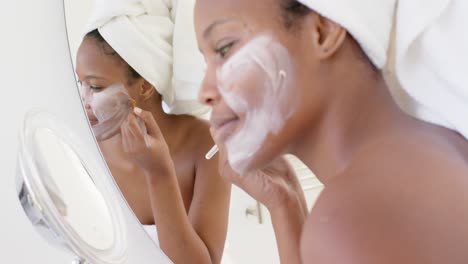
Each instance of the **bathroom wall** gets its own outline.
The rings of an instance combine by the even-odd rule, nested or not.
[[[20,206],[17,198],[15,182],[18,134],[24,115],[32,106],[49,109],[60,114],[60,118],[75,119],[86,118],[79,112],[70,110],[80,108],[77,92],[72,90],[68,81],[73,78],[70,63],[67,56],[67,47],[65,38],[60,39],[60,32],[64,33],[65,29],[62,21],[63,15],[61,0],[26,0],[24,1],[2,1],[0,5],[0,31],[2,35],[0,46],[0,67],[2,99],[0,106],[1,131],[0,136],[0,164],[1,168],[0,185],[1,216],[0,227],[0,242],[1,262],[18,264],[35,263],[60,264],[71,263],[72,257],[47,244],[33,228]],[[82,128],[77,127],[77,133],[84,132]],[[48,65],[61,65],[61,67],[54,67]],[[53,90],[54,96],[50,96]]]
[[[81,42],[83,35],[87,32],[85,32],[89,17],[91,13],[92,7],[92,0],[64,0],[65,12],[66,15],[67,33],[69,37],[69,42],[73,65],[75,65],[76,59],[76,53]]]

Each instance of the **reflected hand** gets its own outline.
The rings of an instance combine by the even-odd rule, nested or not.
[[[141,110],[140,108],[135,108],[134,112],[129,114],[127,118],[123,123],[121,127],[122,142],[124,150],[145,172],[148,175],[163,175],[171,172],[173,168],[173,164],[167,144],[153,116],[150,112]]]
[[[262,169],[257,171],[249,172],[244,175],[237,174],[231,167],[227,159],[227,151],[223,145],[220,149],[220,165],[219,163],[220,174],[245,191],[255,199],[266,206],[271,212],[271,209],[278,208],[290,202],[299,202],[301,207],[305,207],[305,202],[303,192],[294,170],[284,157],[278,158]]]

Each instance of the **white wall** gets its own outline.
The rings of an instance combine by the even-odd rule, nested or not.
[[[23,264],[36,262],[54,264],[70,262],[70,257],[45,243],[33,229],[19,204],[16,193],[14,180],[16,167],[16,154],[19,129],[25,112],[32,106],[49,108],[69,114],[67,118],[80,118],[79,112],[66,111],[72,107],[80,107],[77,101],[70,100],[70,96],[78,96],[66,89],[67,81],[72,77],[68,60],[65,40],[56,38],[58,32],[64,32],[64,27],[59,15],[63,13],[61,4],[59,0],[31,1],[2,1],[0,9],[0,31],[3,37],[0,43],[0,73],[2,81],[2,102],[0,106],[0,118],[2,122],[0,138],[0,164],[1,168],[0,187],[0,197],[2,212],[2,220],[0,226],[0,246],[2,262]],[[63,90],[57,90],[57,97],[49,98],[47,94],[58,85],[64,85]],[[60,70],[53,69],[46,66],[50,63],[61,63],[64,67]],[[59,59],[54,53],[62,55]]]
[[[80,105],[76,100],[69,100],[71,96],[79,96],[66,87],[67,81],[73,78],[67,56],[58,57],[53,53],[67,55],[65,38],[57,38],[57,34],[64,31],[64,27],[59,15],[63,12],[61,2],[57,0],[37,1],[2,1],[0,11],[0,31],[2,35],[0,54],[0,71],[2,82],[2,95],[3,101],[0,105],[0,115],[2,122],[2,130],[0,136],[0,164],[2,171],[0,179],[0,197],[2,212],[2,221],[0,227],[0,246],[2,254],[2,263],[65,263],[69,262],[71,256],[65,254],[46,244],[29,223],[18,202],[14,181],[16,166],[16,154],[18,138],[18,132],[25,112],[32,106],[54,109],[65,114],[69,118],[82,118],[77,111],[71,113],[70,108],[79,109]],[[47,95],[58,85],[64,85],[63,90],[57,90],[55,99]],[[46,67],[50,63],[60,63],[63,68],[59,70]]]
[[[91,13],[93,1],[89,0],[64,0],[65,11],[66,19],[67,32],[69,40],[70,50],[72,55],[73,65],[76,65],[76,53],[79,46],[85,33],[86,27],[88,24],[89,17]]]

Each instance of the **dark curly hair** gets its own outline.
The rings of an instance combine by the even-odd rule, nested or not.
[[[286,29],[294,31],[301,29],[301,19],[313,11],[306,6],[295,0],[280,0],[281,15],[282,19],[282,23]],[[374,71],[379,72],[381,71],[374,65],[353,36],[350,33],[349,36],[352,41],[352,43],[355,47],[355,53],[359,59],[366,63],[370,65]]]
[[[291,30],[295,30],[300,28],[300,20],[312,11],[306,6],[295,0],[280,0],[280,5],[282,16],[282,22],[286,29]]]

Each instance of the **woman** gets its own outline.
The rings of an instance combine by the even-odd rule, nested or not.
[[[211,134],[221,150],[220,165],[221,173],[261,202],[270,210],[282,263],[358,263],[362,264],[407,263],[468,263],[468,252],[465,247],[468,240],[468,194],[468,142],[460,133],[415,119],[400,110],[391,97],[381,72],[386,60],[386,51],[392,22],[394,1],[266,0],[258,1],[236,0],[198,0],[195,9],[195,21],[198,43],[207,63],[207,69],[199,96],[200,101],[212,107]],[[305,213],[302,192],[280,156],[285,153],[295,154],[324,182],[325,188],[309,215]]]
[[[152,46],[150,50],[140,52],[149,54],[139,60],[131,60],[132,47],[141,46],[142,40],[128,32],[123,37],[127,43],[134,41],[133,46],[123,46],[116,36],[123,35],[125,26],[109,24],[105,22],[86,34],[78,50],[76,70],[82,89],[86,110],[104,157],[117,183],[130,206],[143,225],[156,225],[161,247],[174,263],[220,263],[227,231],[227,220],[229,207],[230,185],[217,173],[217,159],[205,160],[205,154],[214,144],[210,136],[207,123],[192,116],[166,114],[163,110],[162,103],[170,88],[162,86],[170,82],[164,81],[167,77],[161,69],[168,69],[163,52]],[[151,21],[151,12],[144,11],[140,17],[133,17],[138,23],[125,25],[142,27],[145,22]],[[120,52],[116,51],[113,47],[120,47]],[[155,27],[151,23],[147,27]],[[157,68],[143,68],[153,66]]]

